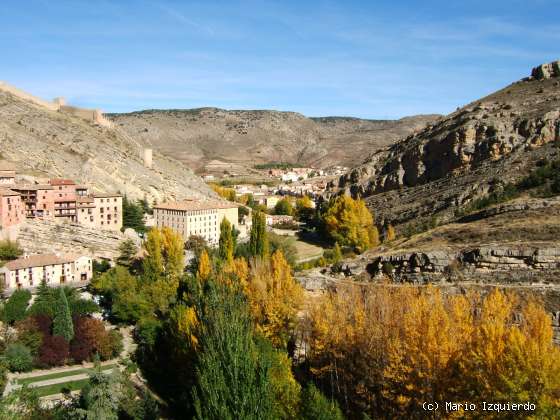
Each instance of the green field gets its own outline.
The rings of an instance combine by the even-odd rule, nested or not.
[[[36,392],[39,397],[49,396],[50,395],[62,393],[63,390],[67,389],[71,391],[75,391],[80,390],[88,383],[89,379],[86,378],[81,380],[73,381],[57,384],[49,385],[41,387],[37,387],[33,388]]]

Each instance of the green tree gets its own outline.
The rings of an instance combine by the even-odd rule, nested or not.
[[[330,401],[316,388],[314,384],[310,383],[305,388],[302,396],[301,417],[304,420],[343,420],[344,417],[336,401]]]
[[[210,289],[206,295],[203,307],[199,310],[201,326],[200,343],[200,351],[196,369],[196,384],[193,395],[197,418],[222,420],[237,419],[264,419],[271,418],[272,410],[271,388],[269,374],[271,361],[261,360],[257,356],[252,330],[252,324],[245,301],[242,294],[231,290],[224,286],[208,284]]]
[[[118,416],[119,404],[121,396],[121,379],[119,371],[115,369],[112,374],[108,375],[103,373],[101,365],[97,364],[93,371],[89,375],[89,381],[82,391],[80,401],[80,408],[78,412],[85,420],[96,420],[100,419],[109,420],[118,420]]]
[[[55,309],[55,313],[53,321],[53,336],[62,336],[66,341],[70,342],[74,335],[73,323],[67,298],[63,288],[61,286],[58,290],[57,302]]]
[[[225,263],[230,264],[233,262],[234,252],[234,241],[232,227],[231,223],[224,217],[220,225],[219,250],[219,256]]]
[[[22,320],[26,315],[28,305],[31,298],[31,293],[27,290],[15,290],[7,301],[3,308],[2,313],[2,319],[5,323],[12,324],[17,321]]]
[[[155,281],[163,275],[164,269],[164,264],[162,252],[163,244],[163,238],[161,230],[153,227],[149,232],[146,240],[144,244],[144,248],[147,254],[144,258],[142,263],[143,271],[143,278],[148,281]]]
[[[2,264],[2,262],[16,259],[23,254],[23,250],[19,246],[17,242],[6,240],[8,241],[0,241],[0,267]]]
[[[343,257],[341,249],[338,243],[339,242],[336,242],[334,248],[333,246],[331,261],[333,264],[337,264],[341,261]]]
[[[264,213],[259,211],[254,211],[252,218],[252,225],[250,233],[249,251],[251,255],[256,256],[263,258],[267,258],[269,254],[269,246],[266,229],[266,219]]]
[[[116,262],[121,265],[126,266],[130,266],[134,260],[135,257],[138,251],[138,248],[134,240],[130,239],[127,239],[120,243],[118,249],[120,254],[117,258]]]
[[[30,349],[24,345],[16,342],[9,345],[6,350],[4,356],[6,363],[9,369],[13,372],[23,372],[31,370],[33,363],[33,356]]]
[[[302,222],[307,224],[311,222],[314,216],[315,211],[314,209],[314,205],[311,199],[307,195],[303,197],[296,200],[296,217]]]
[[[134,229],[137,233],[144,233],[146,230],[144,219],[144,213],[142,205],[131,201],[130,201],[125,194],[123,198],[123,202],[122,206],[123,212],[123,229],[130,228]]]
[[[291,203],[288,198],[283,198],[276,203],[275,208],[275,214],[280,215],[292,215],[293,213],[293,208]]]

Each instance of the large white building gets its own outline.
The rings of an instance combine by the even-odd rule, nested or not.
[[[209,199],[208,200],[196,199],[186,199],[181,201],[164,203],[154,206],[154,213],[155,223],[157,227],[169,227],[182,235],[186,241],[191,235],[203,236],[210,245],[217,245],[219,240],[221,222],[225,218],[237,229],[239,229],[238,216],[238,204],[226,201]]]
[[[0,282],[4,289],[4,293],[9,294],[15,290],[20,289],[32,289],[37,287],[44,279],[49,286],[69,285],[72,286],[80,286],[85,284],[91,280],[92,276],[92,258],[88,256],[80,256],[68,254],[39,254],[26,256],[7,262],[4,266],[0,268]]]

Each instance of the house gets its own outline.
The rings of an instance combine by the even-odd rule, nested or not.
[[[104,230],[120,231],[123,224],[122,201],[122,196],[119,194],[103,193],[105,194],[93,194],[92,196],[95,207],[94,210],[94,218],[97,228]]]
[[[24,204],[21,200],[21,196],[18,192],[5,188],[0,188],[0,240],[16,240],[19,232],[19,228],[25,219],[25,209]]]
[[[50,219],[54,218],[55,210],[53,187],[50,185],[33,184],[29,185],[16,185],[10,188],[21,195],[21,199],[25,206],[25,216],[28,218],[43,218]]]
[[[15,183],[15,179],[16,171],[15,166],[11,163],[4,160],[0,160],[0,186],[10,185]]]
[[[76,185],[74,181],[67,179],[54,178],[49,180],[49,184],[53,187],[54,203],[54,211],[55,219],[58,219],[62,221],[76,222]]]
[[[214,246],[218,244],[220,233],[220,224],[225,217],[236,229],[239,229],[238,216],[238,204],[226,201],[210,199],[205,200],[201,199],[186,199],[181,201],[164,203],[154,206],[154,215],[156,226],[160,228],[165,227],[169,227],[182,235],[186,241],[190,236],[195,235],[204,237],[209,244]]]
[[[35,289],[44,279],[49,286],[67,285],[77,287],[85,286],[91,279],[93,274],[92,267],[92,258],[88,256],[80,256],[68,254],[46,254],[28,255],[12,261],[7,262],[4,266],[0,268],[0,283],[4,289],[4,293],[9,294],[18,289]]]

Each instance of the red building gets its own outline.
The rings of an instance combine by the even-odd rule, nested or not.
[[[56,178],[50,180],[49,183],[53,188],[54,202],[54,214],[56,219],[71,222],[76,222],[76,203],[77,197],[76,188],[77,186],[73,180]]]

